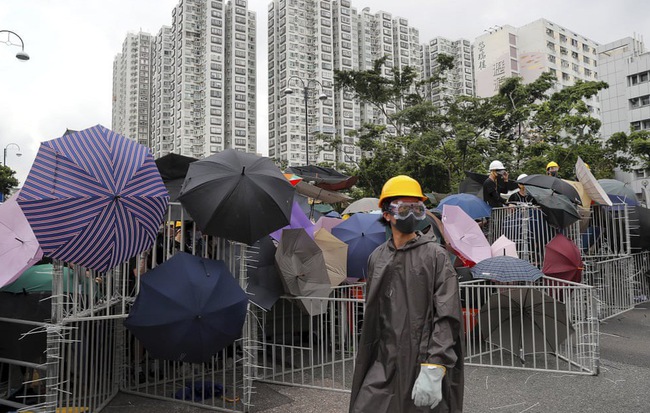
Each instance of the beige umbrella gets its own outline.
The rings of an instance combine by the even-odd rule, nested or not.
[[[342,283],[347,278],[347,259],[348,245],[334,236],[323,227],[315,232],[314,236],[314,240],[318,246],[322,251],[326,266],[329,279],[332,287],[334,287]]]
[[[613,205],[609,197],[600,184],[593,175],[582,159],[578,157],[575,167],[576,171],[576,175],[578,179],[582,184],[585,190],[591,199],[600,204],[611,206]]]
[[[368,212],[379,209],[379,199],[372,197],[366,197],[353,202],[342,212],[342,215],[348,214],[359,213],[363,213]]]
[[[590,208],[592,201],[581,182],[562,179],[567,183],[574,187],[578,193],[582,202],[582,206],[579,205],[577,206],[578,212],[581,218],[580,221],[580,226],[581,232],[585,231],[589,225],[589,221],[591,216]]]

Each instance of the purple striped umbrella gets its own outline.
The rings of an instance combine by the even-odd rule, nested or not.
[[[46,256],[71,262],[99,271],[105,271],[151,247],[169,201],[169,197],[153,159],[147,148],[102,126],[97,126],[42,143],[19,196],[18,201],[34,232]]]

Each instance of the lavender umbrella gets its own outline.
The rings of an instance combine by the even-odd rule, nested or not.
[[[302,210],[299,204],[294,200],[291,212],[291,216],[289,225],[271,233],[270,236],[278,242],[281,238],[283,230],[288,229],[304,229],[313,240],[314,236],[314,224],[310,221]]]

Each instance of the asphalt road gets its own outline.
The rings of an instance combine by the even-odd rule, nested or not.
[[[601,354],[600,375],[588,376],[479,367],[467,367],[464,412],[471,413],[532,413],[547,412],[566,413],[606,412],[646,413],[650,411],[650,304],[643,304],[628,312],[601,323]],[[349,395],[344,393],[256,383],[255,407],[251,412],[276,413],[329,413],[346,412]],[[119,394],[104,411],[110,413],[134,412],[143,413],[164,412],[177,413],[204,412],[208,410],[170,402],[153,400],[131,395]]]

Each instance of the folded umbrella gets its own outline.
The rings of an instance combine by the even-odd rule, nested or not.
[[[348,214],[361,213],[368,212],[379,209],[379,199],[372,197],[366,197],[355,201],[346,207],[342,213],[343,215]]]
[[[472,194],[461,193],[459,194],[453,194],[448,196],[441,200],[435,210],[442,211],[443,205],[454,205],[458,206],[473,219],[487,218],[490,217],[492,208],[483,200]]]
[[[332,235],[349,245],[348,246],[347,269],[349,278],[356,280],[367,278],[367,264],[370,254],[380,245],[386,241],[386,231],[384,226],[378,220],[378,215],[372,214],[360,214],[358,212],[332,229]]]
[[[275,256],[276,264],[287,293],[299,297],[299,304],[304,311],[311,316],[322,314],[326,311],[328,302],[320,299],[329,297],[332,290],[323,253],[314,240],[302,229],[289,229],[283,231]]]
[[[536,174],[531,174],[517,181],[526,186],[526,188],[530,193],[531,186],[534,187],[549,189],[556,193],[564,195],[573,203],[581,204],[580,196],[575,188],[571,185],[558,178],[546,175]]]
[[[291,229],[297,229],[301,228],[305,230],[309,236],[313,238],[314,229],[314,225],[305,214],[298,203],[294,201],[293,206],[291,212],[291,216],[290,221],[288,225],[271,233],[270,236],[277,241],[279,241],[281,237],[284,230]]]
[[[580,251],[575,243],[559,232],[546,246],[543,266],[542,271],[547,276],[578,283],[582,282],[582,276],[583,264]]]
[[[36,237],[22,210],[16,201],[16,196],[4,203],[0,204],[0,267],[2,270],[0,273],[0,288],[11,283],[19,277],[23,272],[41,259],[43,254]]]
[[[141,276],[141,288],[128,317],[125,321],[125,325],[142,343],[152,357],[161,359],[195,363],[206,362],[217,352],[233,343],[241,334],[246,315],[248,300],[245,293],[229,271],[224,261],[210,260],[179,251],[170,259]]]
[[[347,277],[347,261],[348,245],[338,239],[325,229],[318,229],[314,235],[314,240],[323,253],[329,279],[332,287],[340,285]]]
[[[179,199],[204,234],[217,236],[251,245],[259,239],[289,224],[294,189],[271,159],[229,149],[195,162],[190,165]]]
[[[266,310],[270,310],[277,300],[283,295],[284,291],[283,285],[276,268],[275,263],[275,256],[276,248],[270,237],[263,237],[247,249],[247,286],[246,290],[249,295],[250,301],[262,308]]]
[[[479,323],[484,338],[492,344],[500,347],[518,356],[523,354],[555,352],[575,331],[567,314],[566,305],[550,296],[534,289],[510,289],[503,293],[491,295],[487,303],[481,307],[479,315]]]
[[[527,189],[531,195],[537,202],[543,213],[548,223],[559,228],[564,228],[572,224],[581,219],[581,217],[575,205],[564,195],[556,193],[549,189],[528,187]]]
[[[482,231],[476,222],[459,207],[454,205],[444,205],[442,213],[442,222],[444,226],[444,235],[449,244],[458,255],[464,262],[466,266],[472,266],[479,262],[492,256],[491,247]]]
[[[505,236],[506,235],[502,235],[491,245],[492,257],[503,256],[509,256],[519,258],[517,252],[516,248],[516,244]]]
[[[509,282],[524,281],[531,282],[537,280],[543,276],[542,272],[536,267],[527,261],[506,255],[493,257],[483,260],[475,265],[471,270],[474,278],[481,278],[501,282]]]
[[[607,194],[598,182],[588,167],[580,157],[578,157],[575,167],[577,179],[582,183],[586,192],[592,200],[602,205],[612,206],[612,203]]]
[[[149,149],[100,125],[42,143],[19,196],[18,201],[34,232],[45,255],[99,271],[105,271],[148,249],[153,245],[169,201],[169,197]]]

